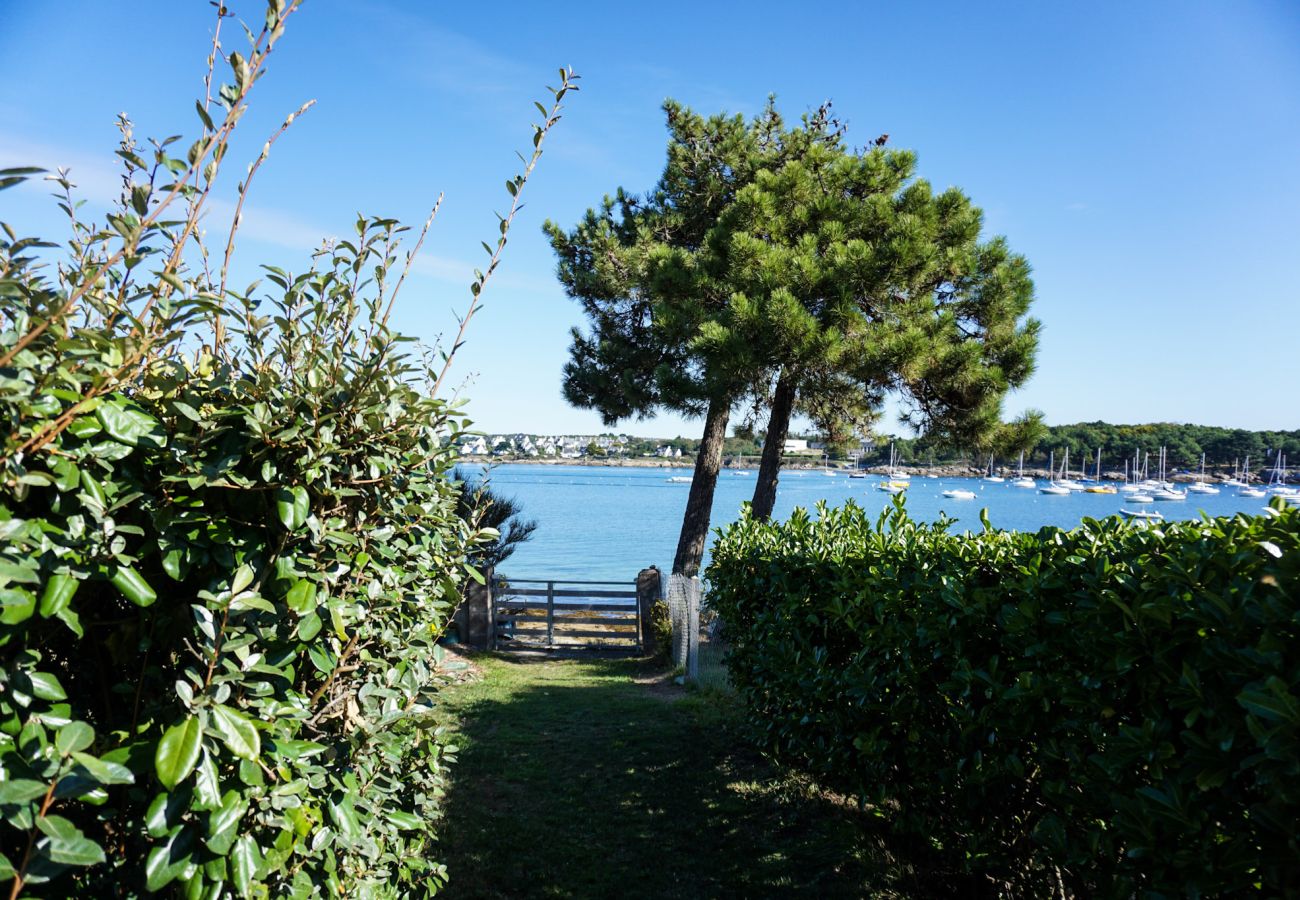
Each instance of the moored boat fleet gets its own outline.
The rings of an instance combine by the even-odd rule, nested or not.
[[[1231,477],[1213,482],[1207,474],[1205,455],[1201,456],[1199,472],[1182,488],[1169,477],[1167,449],[1163,447],[1157,452],[1155,477],[1151,477],[1151,454],[1138,452],[1124,463],[1123,481],[1115,481],[1113,472],[1108,480],[1103,476],[1101,450],[1084,463],[1076,478],[1070,467],[1068,448],[1058,470],[1054,452],[1049,454],[1048,478],[1042,482],[1024,473],[1024,453],[1020,455],[1015,477],[996,474],[991,455],[985,475],[978,479],[981,484],[1036,491],[1043,496],[1066,496],[1084,494],[1116,496],[1123,504],[1117,512],[1128,518],[1138,520],[1163,519],[1163,515],[1151,506],[1160,503],[1185,501],[1191,496],[1215,495],[1232,489],[1239,498],[1260,499],[1276,496],[1291,505],[1300,506],[1300,489],[1288,484],[1286,455],[1277,453],[1267,483],[1259,483],[1251,472],[1249,455],[1239,467],[1235,459]],[[875,490],[894,495],[902,494],[912,486],[912,476],[898,467],[898,457],[891,443],[889,468],[883,478],[875,484]],[[942,489],[943,498],[964,501],[977,499],[978,493],[963,486]],[[829,477],[845,474],[851,479],[867,479],[867,473],[859,470],[848,473],[832,469],[826,459],[820,473]],[[690,484],[694,478],[680,475],[666,478],[669,483]],[[753,475],[749,470],[733,470],[732,475],[743,476]],[[804,476],[810,472],[795,472]]]
[[[1263,498],[1274,495],[1293,505],[1300,506],[1300,489],[1287,484],[1286,455],[1278,453],[1267,486],[1253,484],[1248,456],[1239,469],[1234,461],[1233,476],[1216,484],[1207,479],[1204,453],[1197,478],[1182,489],[1169,478],[1167,449],[1163,447],[1158,452],[1156,477],[1150,477],[1150,454],[1136,453],[1132,460],[1125,460],[1124,480],[1119,483],[1105,481],[1102,474],[1101,450],[1097,451],[1090,478],[1087,463],[1076,480],[1070,472],[1068,448],[1060,468],[1056,468],[1054,452],[1049,454],[1049,479],[1042,484],[1024,474],[1024,454],[1021,454],[1016,478],[1008,478],[996,474],[990,457],[987,473],[980,482],[1036,490],[1044,496],[1067,496],[1078,493],[1117,496],[1125,502],[1118,512],[1129,519],[1142,520],[1162,519],[1163,515],[1154,509],[1134,508],[1156,503],[1186,501],[1190,495],[1214,495],[1226,488],[1235,488],[1238,496],[1244,498]],[[889,469],[885,478],[876,485],[876,490],[892,494],[904,493],[911,485],[910,475],[896,471],[897,460],[891,444]],[[974,500],[978,494],[962,487],[942,490],[942,497],[957,500]]]

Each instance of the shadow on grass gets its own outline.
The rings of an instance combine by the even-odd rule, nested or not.
[[[726,698],[666,695],[646,688],[658,671],[637,660],[552,660],[482,657],[486,678],[448,696],[461,748],[440,832],[443,858],[451,872],[448,898],[565,897],[689,898],[791,896],[844,897],[912,895],[907,870],[889,859],[871,833],[871,817],[794,779],[781,776],[746,746]]]

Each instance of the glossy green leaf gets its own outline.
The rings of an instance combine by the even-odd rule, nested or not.
[[[244,714],[226,706],[217,705],[212,707],[212,729],[235,756],[248,760],[256,760],[260,753],[260,736],[253,722]]]
[[[46,618],[54,616],[67,607],[81,583],[72,574],[53,574],[49,578],[41,595],[39,610],[41,616]]]
[[[71,754],[74,761],[85,770],[87,774],[99,783],[104,785],[127,784],[134,783],[135,777],[130,768],[119,762],[106,758],[96,757],[90,754],[74,750]]]
[[[76,866],[89,866],[103,863],[106,859],[103,849],[97,844],[90,840],[70,821],[62,817],[54,815],[47,815],[36,820],[37,826],[49,839],[45,852],[52,861],[65,865]]]
[[[43,796],[49,788],[48,784],[30,779],[16,778],[0,782],[0,805],[9,804],[20,804],[29,802]]]
[[[156,892],[183,875],[187,869],[198,862],[192,858],[193,835],[189,828],[179,828],[169,837],[165,843],[150,850],[145,862],[146,888],[152,892]]]
[[[159,742],[155,756],[155,770],[160,781],[170,790],[186,779],[198,763],[202,746],[203,728],[198,716],[190,716],[184,721],[168,728]]]
[[[149,415],[136,405],[128,402],[115,400],[101,403],[95,411],[95,415],[107,434],[118,442],[135,447],[143,441],[161,447],[163,432],[157,420]]]
[[[330,801],[328,806],[332,819],[342,835],[349,841],[355,841],[360,837],[362,830],[357,814],[350,797],[344,796]]]
[[[241,897],[248,897],[256,880],[257,873],[262,861],[262,855],[253,837],[246,834],[236,840],[230,854],[232,882]]]
[[[196,770],[195,785],[196,808],[206,810],[215,809],[221,803],[219,776],[210,753],[204,752]]]
[[[228,791],[223,797],[221,807],[209,814],[206,844],[211,852],[224,856],[230,851],[238,835],[237,827],[248,806],[236,791]]]
[[[285,601],[289,608],[301,615],[306,613],[315,607],[316,585],[307,579],[298,579],[285,595]]]
[[[255,574],[251,566],[245,564],[239,567],[233,577],[230,590],[232,594],[238,594],[246,589],[254,580]]]
[[[182,580],[185,576],[186,568],[186,554],[184,549],[180,547],[170,547],[161,554],[161,562],[164,573],[174,580]]]
[[[74,721],[60,728],[56,734],[55,745],[59,752],[64,755],[68,755],[76,751],[84,751],[93,744],[94,738],[93,728],[85,722]]]
[[[310,508],[310,501],[309,496],[305,488],[301,486],[295,486],[291,488],[281,488],[276,491],[276,503],[277,513],[282,524],[288,531],[296,531],[303,526],[309,514]]]
[[[157,594],[149,583],[134,567],[116,565],[111,568],[110,581],[126,599],[138,606],[147,607],[153,604],[157,598]]]
[[[82,416],[73,420],[67,429],[68,433],[78,438],[84,439],[88,439],[97,435],[103,431],[102,426],[91,417]]]
[[[62,685],[57,677],[51,673],[37,672],[28,672],[26,676],[30,679],[32,692],[35,696],[41,699],[54,701],[67,699],[67,695]]]
[[[425,822],[416,815],[400,810],[389,810],[385,815],[394,825],[401,829],[408,830],[419,830],[425,827]]]
[[[84,631],[81,625],[79,617],[75,611],[70,607],[65,607],[57,612],[55,616],[61,621],[79,638],[84,637]]]
[[[317,613],[311,612],[300,620],[297,629],[298,638],[303,641],[310,641],[321,631],[322,625],[322,621]]]
[[[34,614],[37,604],[36,595],[30,591],[19,587],[0,589],[0,623],[11,625],[19,624],[30,618]]]

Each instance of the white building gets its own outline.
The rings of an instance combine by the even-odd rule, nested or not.
[[[481,436],[476,436],[462,441],[460,445],[460,454],[463,456],[480,456],[487,455],[488,449],[486,440]]]

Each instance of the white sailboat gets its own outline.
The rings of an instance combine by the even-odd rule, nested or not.
[[[959,499],[968,500],[975,499],[977,495],[972,491],[965,489],[949,489],[942,492],[943,496],[950,499]]]
[[[1140,451],[1135,451],[1131,469],[1131,482],[1130,479],[1130,469],[1127,459],[1125,465],[1125,483],[1119,488],[1119,492],[1123,494],[1140,493],[1142,489],[1138,483],[1139,479],[1139,461]]]
[[[1153,520],[1163,520],[1163,516],[1159,511],[1132,510],[1121,508],[1121,514],[1130,519],[1142,521]]]
[[[986,476],[982,480],[987,483],[1005,483],[1006,479],[995,474],[993,463],[994,459],[993,454],[990,454],[987,472]]]
[[[1242,476],[1244,483],[1243,487],[1238,491],[1237,496],[1245,498],[1261,498],[1266,496],[1266,492],[1262,489],[1251,486],[1250,482],[1251,478],[1249,467],[1249,461],[1250,457],[1246,456],[1242,471]]]
[[[1234,457],[1233,470],[1233,474],[1231,478],[1223,482],[1223,486],[1234,487],[1246,487],[1246,482],[1241,479],[1241,473],[1238,466],[1238,459]]]
[[[1071,492],[1069,487],[1061,484],[1056,480],[1052,480],[1045,486],[1038,489],[1041,494],[1053,496],[1068,496]],[[1054,450],[1049,453],[1049,477],[1055,475],[1054,466]]]
[[[1024,452],[1021,451],[1019,460],[1018,475],[1011,483],[1012,487],[1023,488],[1029,488],[1031,489],[1036,487],[1036,483],[1033,478],[1026,477],[1024,474]]]
[[[1286,471],[1286,456],[1279,450],[1276,457],[1274,469],[1270,482],[1269,491],[1273,494],[1286,497],[1300,495],[1300,489],[1288,486],[1286,482],[1287,478]]]
[[[1070,477],[1069,466],[1069,447],[1066,447],[1061,477],[1055,480],[1053,484],[1064,487],[1071,491],[1083,491],[1086,487],[1079,482],[1074,480]]]
[[[1138,483],[1145,493],[1163,486],[1163,479],[1153,479],[1149,477],[1149,452],[1143,452],[1142,456],[1141,479]]]
[[[1167,451],[1165,447],[1161,447],[1160,452],[1159,487],[1151,492],[1150,496],[1157,501],[1180,501],[1187,499],[1187,492],[1176,490],[1170,482],[1166,481],[1166,471]]]
[[[1220,489],[1207,483],[1206,480],[1206,455],[1203,453],[1201,457],[1201,468],[1199,480],[1188,486],[1187,492],[1205,495],[1220,493]]]
[[[900,494],[910,486],[910,482],[906,476],[900,476],[895,473],[895,466],[896,460],[894,444],[890,443],[890,454],[889,473],[887,479],[877,484],[877,490],[892,494]]]
[[[1095,474],[1095,477],[1088,477],[1087,464],[1088,457],[1086,457],[1081,469],[1081,477],[1077,480],[1084,485],[1091,485],[1100,482],[1100,467],[1099,463],[1100,453],[1100,448],[1098,448],[1098,470]]]
[[[1095,477],[1094,482],[1086,488],[1087,493],[1100,494],[1117,494],[1116,488],[1102,483],[1101,468],[1101,447],[1097,449]]]

